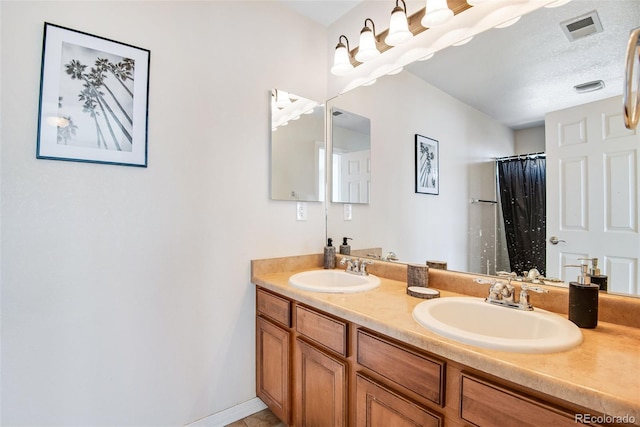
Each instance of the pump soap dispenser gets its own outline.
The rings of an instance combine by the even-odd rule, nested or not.
[[[328,238],[327,244],[324,248],[324,269],[334,269],[336,265],[336,248],[332,244],[332,238]]]
[[[591,278],[591,283],[598,285],[601,291],[607,291],[608,287],[608,277],[601,274],[600,268],[598,268],[598,258],[581,258],[579,259],[591,262],[591,267],[589,270],[588,276]]]
[[[353,240],[352,238],[344,237],[343,238],[343,242],[340,246],[340,250],[339,253],[342,254],[346,255],[350,255],[350,250],[351,248],[349,244],[348,245],[348,240]]]
[[[577,282],[569,282],[569,314],[567,318],[581,328],[596,328],[598,320],[598,304],[599,286],[595,284],[591,284],[587,263],[580,265],[567,265],[564,267],[577,267],[581,268],[581,275],[577,277]]]

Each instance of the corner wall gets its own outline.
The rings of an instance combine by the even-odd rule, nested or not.
[[[250,259],[319,252],[324,242],[324,205],[309,202],[309,221],[295,222],[295,203],[269,201],[269,90],[276,87],[322,102],[326,91],[326,29],[296,14],[277,1],[67,1],[1,1],[1,119],[2,425],[184,425],[255,397],[254,358],[254,288],[250,281]],[[148,169],[35,159],[43,23],[46,21],[151,50]]]

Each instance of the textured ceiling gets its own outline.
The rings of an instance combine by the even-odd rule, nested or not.
[[[440,51],[429,61],[413,63],[406,69],[424,80],[514,129],[542,124],[545,113],[623,93],[622,92],[626,46],[630,30],[640,25],[640,0],[574,0],[561,7],[540,9],[525,16],[513,26],[502,29],[493,29],[477,36],[469,44]],[[283,1],[289,6],[325,25],[330,24],[360,2],[354,1]],[[561,22],[594,10],[598,12],[604,31],[570,43],[561,28]],[[572,86],[593,80],[604,80],[606,89],[585,94],[577,94]]]
[[[511,27],[491,30],[481,34],[464,46],[450,48],[438,53],[430,60],[408,66],[408,70],[444,91],[515,129],[543,123],[545,113],[621,94],[623,85],[626,48],[630,30],[640,25],[640,0],[613,0],[603,1],[575,0],[560,8],[542,8],[527,15]],[[570,42],[561,29],[560,22],[582,15],[593,10],[598,12],[604,31]],[[595,80],[604,80],[604,90],[582,94],[576,93],[572,86]]]

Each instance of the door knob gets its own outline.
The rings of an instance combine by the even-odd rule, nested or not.
[[[552,245],[556,245],[561,242],[567,243],[566,242],[565,240],[561,240],[556,236],[551,236],[549,240],[549,241]]]

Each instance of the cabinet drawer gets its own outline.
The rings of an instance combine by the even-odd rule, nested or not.
[[[403,387],[414,392],[439,405],[444,407],[444,376],[445,362],[429,358],[421,354],[359,329],[357,335],[357,363],[365,367]]]
[[[256,306],[257,312],[288,328],[291,326],[291,305],[290,301],[265,291],[261,289],[257,289],[256,296]]]
[[[337,320],[302,306],[296,306],[295,310],[296,314],[296,329],[298,333],[343,356],[347,357],[347,323],[343,321]]]
[[[512,426],[546,426],[563,427],[576,426],[575,414],[571,412],[533,398],[524,394],[518,393],[502,386],[462,373],[460,385],[460,417],[465,421],[478,426],[493,425]]]

